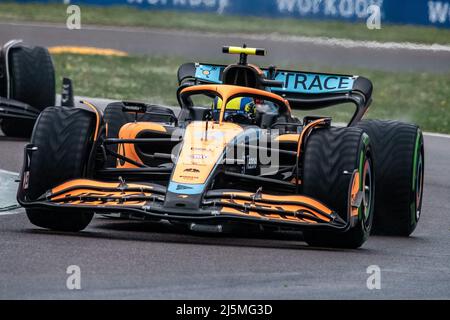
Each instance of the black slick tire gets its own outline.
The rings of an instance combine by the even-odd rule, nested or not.
[[[372,232],[379,235],[408,236],[414,231],[420,218],[422,203],[424,176],[424,167],[425,161],[423,136],[421,131],[416,125],[404,123],[397,121],[365,120],[356,125],[361,128],[370,136],[375,157],[375,169],[377,173],[374,223]]]
[[[51,188],[69,180],[83,177],[90,150],[95,129],[95,114],[82,109],[63,107],[51,107],[44,110],[39,117],[33,132],[31,143],[36,149],[32,154],[29,171],[29,186],[27,192],[28,197],[32,200],[36,200]],[[79,231],[85,228],[92,219],[94,213],[79,211],[59,212],[59,211],[27,209],[26,213],[31,223],[40,227],[60,231]]]
[[[373,166],[371,146],[368,136],[359,128],[321,128],[313,131],[307,142],[304,153],[303,178],[303,193],[322,202],[338,213],[347,222],[351,206],[350,196],[353,173],[359,171],[359,191],[363,196],[356,216],[351,216],[351,227],[345,232],[322,230],[308,230],[303,233],[304,239],[310,246],[340,248],[358,248],[366,241],[370,233],[373,218],[374,188],[374,182],[375,176]]]

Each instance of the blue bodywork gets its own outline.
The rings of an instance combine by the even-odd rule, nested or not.
[[[285,83],[282,88],[274,87],[268,89],[275,93],[321,94],[330,93],[339,93],[351,91],[356,78],[352,76],[342,75],[322,74],[282,70],[276,73],[274,80]],[[195,78],[202,81],[215,84],[219,84],[222,83],[222,73],[225,68],[224,66],[201,64],[197,64],[196,67]],[[263,72],[267,75],[268,71],[263,69]]]

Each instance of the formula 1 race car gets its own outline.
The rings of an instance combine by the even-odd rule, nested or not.
[[[35,122],[40,112],[46,107],[55,105],[55,73],[53,63],[50,55],[47,49],[42,47],[31,47],[23,45],[22,40],[11,40],[4,45],[0,52],[0,127],[4,134],[8,136],[19,137],[30,137]]]
[[[196,63],[183,64],[178,71],[179,86],[177,96],[181,110],[178,115],[169,107],[129,101],[111,103],[103,112],[89,102],[84,102],[84,107],[49,107],[42,112],[36,123],[30,144],[26,146],[18,200],[26,210],[29,219],[35,226],[64,231],[80,231],[89,224],[95,213],[126,213],[128,217],[156,221],[168,221],[194,231],[225,232],[247,227],[269,232],[276,230],[300,230],[308,244],[314,246],[357,248],[365,242],[370,233],[408,236],[416,227],[421,211],[424,169],[424,150],[422,133],[417,126],[394,121],[361,120],[371,102],[372,84],[366,77],[281,70],[275,67],[261,68],[247,63],[248,55],[265,55],[265,50],[244,47],[223,47],[224,53],[239,54],[239,63],[226,66]],[[357,108],[347,127],[334,127],[329,117],[307,116],[300,120],[291,113],[291,109],[310,110],[338,105],[351,102]]]

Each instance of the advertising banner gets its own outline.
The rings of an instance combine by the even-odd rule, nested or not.
[[[427,0],[411,0],[407,1],[395,0],[248,0],[244,1],[240,0],[74,0],[70,1],[66,0],[60,2],[76,4],[111,5],[128,5],[146,9],[172,10],[215,13],[219,14],[246,15],[270,17],[282,17],[341,20],[353,22],[366,20],[370,14],[368,8],[372,5],[378,5],[381,9],[383,23],[425,25],[446,28],[450,28],[450,0],[441,0],[437,1]],[[18,0],[18,2],[56,2],[47,0]]]

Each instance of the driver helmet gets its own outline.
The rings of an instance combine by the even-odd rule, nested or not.
[[[228,101],[224,115],[224,119],[233,114],[241,114],[248,117],[255,115],[255,103],[253,98],[247,97],[239,97]],[[213,116],[216,121],[219,119],[220,114],[223,103],[222,98],[216,97],[213,102]]]

